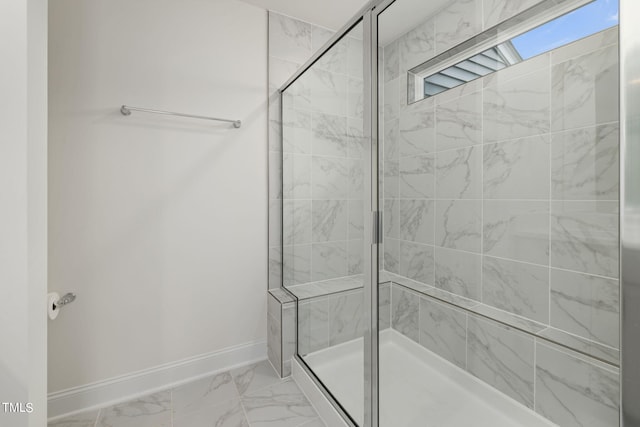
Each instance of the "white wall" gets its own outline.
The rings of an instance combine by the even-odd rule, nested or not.
[[[249,342],[260,342],[266,339],[267,185],[267,82],[267,18],[264,10],[233,0],[57,0],[50,3],[50,59],[49,290],[76,291],[78,299],[49,325],[49,392],[66,389]],[[122,104],[241,119],[243,128],[236,130],[229,125],[137,113],[125,118],[117,110]]]
[[[7,414],[0,407],[0,425],[23,426],[43,426],[46,418],[46,326],[45,313],[46,273],[46,45],[46,0],[3,0],[0,4],[0,55],[2,59],[0,70],[0,214],[0,292],[2,304],[0,311],[0,402],[32,402],[35,410],[32,415],[18,414]]]

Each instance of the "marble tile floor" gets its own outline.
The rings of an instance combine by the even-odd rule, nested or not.
[[[87,412],[50,422],[47,427],[321,427],[326,426],[309,402],[292,379],[280,379],[267,360],[258,363],[242,367],[201,379],[164,391],[109,407]]]

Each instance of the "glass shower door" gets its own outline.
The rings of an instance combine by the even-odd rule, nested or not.
[[[618,3],[613,0],[533,0],[524,2],[468,0],[421,2],[383,2],[374,12],[377,22],[379,114],[380,200],[383,220],[379,278],[379,424],[384,427],[424,426],[619,426],[620,296],[618,277],[619,220]]]
[[[364,425],[364,335],[367,330],[366,318],[369,307],[365,302],[364,292],[365,270],[370,263],[366,240],[371,238],[371,229],[364,226],[370,215],[370,173],[365,163],[371,156],[371,151],[364,138],[363,113],[363,44],[362,23],[357,23],[282,92],[283,144],[283,284],[297,299],[297,355],[336,400],[349,418],[359,425]]]

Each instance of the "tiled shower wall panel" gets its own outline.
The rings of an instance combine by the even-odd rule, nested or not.
[[[352,37],[345,38],[288,89],[284,98],[284,139],[281,133],[281,111],[279,89],[334,33],[318,26],[270,12],[269,17],[269,196],[270,204],[269,245],[270,260],[269,265],[270,289],[285,285],[299,284],[362,273],[363,225],[362,114],[362,41]],[[283,187],[283,165],[285,174]]]
[[[311,36],[312,32],[312,25],[271,12],[268,15],[269,28],[268,41],[269,63],[268,76],[269,86],[269,133],[268,137],[269,145],[269,157],[268,161],[269,171],[269,289],[280,288],[282,281],[282,147],[280,101],[279,89],[313,53]]]
[[[278,14],[269,12],[269,289],[276,290],[283,284],[292,285],[362,273],[362,253],[363,181],[361,162],[362,124],[362,41],[351,37],[342,41],[289,89],[285,98],[284,139],[281,133],[281,108],[278,90],[334,33],[326,29]],[[278,308],[272,301],[268,318],[270,359],[284,377],[290,374],[290,359],[295,349],[295,304],[282,302]],[[283,183],[283,159],[287,175]]]
[[[614,348],[619,347],[618,220],[618,85],[617,28],[615,27],[423,101],[407,105],[406,71],[503,19],[537,2],[457,1],[441,13],[384,47],[383,159],[384,231],[384,269]],[[569,376],[551,379],[539,365],[529,372],[527,383],[549,388],[550,395],[536,401],[523,385],[515,393],[494,385],[553,420],[566,420],[562,405],[588,414],[591,392],[583,387],[587,374],[606,379],[607,386],[594,395],[612,409],[602,425],[613,425],[613,411],[617,406],[617,373],[601,369],[592,361],[565,357],[561,363],[575,368]],[[399,310],[400,331],[413,339],[429,341],[429,328],[447,328],[450,337],[461,336],[460,316],[449,312],[447,326],[428,325],[429,317],[420,317],[420,323],[404,310]],[[472,347],[452,339],[436,347],[454,363],[462,365],[462,350],[483,360],[477,353],[483,346]],[[399,299],[410,311],[423,309],[435,320],[441,312],[419,298]],[[533,356],[541,344],[515,340],[526,366],[534,366]],[[573,386],[565,401],[553,400],[553,387]],[[488,340],[491,357],[500,357],[500,340]],[[546,363],[565,356],[554,349],[545,347]],[[468,369],[480,377],[490,378],[477,369]],[[452,20],[465,25],[447,25]],[[474,331],[485,327],[481,321]]]
[[[403,78],[407,72],[400,64],[416,65],[417,55],[411,48],[417,36],[421,46],[433,46],[421,57],[427,59],[436,53],[437,26],[431,21],[406,35],[385,48],[385,81],[384,120],[384,202],[385,266],[387,270],[617,349],[619,342],[618,227],[619,157],[617,27],[613,28],[425,100],[407,106]]]
[[[271,290],[268,295],[268,359],[282,377],[291,375],[291,359],[295,353],[297,340],[300,355],[304,355],[359,338],[363,336],[365,323],[364,314],[364,297],[362,289],[325,295],[299,301],[298,316],[296,320],[296,308],[294,300],[281,290]],[[391,283],[382,283],[379,290],[379,330],[391,328]],[[298,335],[296,341],[296,322]]]
[[[365,324],[364,313],[364,298],[362,289],[344,292],[313,298],[299,302],[298,336],[299,354],[304,355],[349,341],[363,337]],[[390,328],[391,308],[390,304],[391,296],[391,283],[380,284],[379,293],[379,330]]]
[[[282,378],[291,375],[291,359],[295,353],[296,335],[296,309],[294,299],[280,289],[268,291],[268,307],[267,326],[268,330],[267,341],[268,359]]]
[[[287,89],[283,98],[283,231],[283,272],[285,285],[295,285],[344,277],[362,273],[363,235],[363,207],[362,120],[362,41],[348,36],[339,41],[304,74]],[[314,27],[311,39],[321,38],[313,48],[320,48],[332,33]]]
[[[391,327],[432,352],[470,373],[524,405],[562,426],[618,426],[619,394],[619,370],[610,365],[560,347],[492,320],[466,312],[455,307],[408,289],[393,283],[391,290]]]

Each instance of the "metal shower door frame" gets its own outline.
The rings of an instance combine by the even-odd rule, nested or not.
[[[635,21],[635,17],[640,15],[640,2],[636,0],[620,0],[619,40],[620,58],[620,220],[621,353],[620,390],[620,427],[640,427],[640,315],[640,28]],[[370,161],[365,163],[365,188],[365,203],[370,205],[370,214],[365,216],[365,250],[370,248],[369,257],[364,257],[365,332],[364,337],[365,353],[364,374],[365,418],[364,427],[379,427],[379,399],[378,278],[379,222],[378,189],[379,159],[381,147],[378,141],[378,17],[390,5],[397,0],[371,0],[281,87],[280,94],[303,74],[350,30],[362,20],[363,25],[364,135],[367,142],[365,154]],[[350,426],[356,426],[348,415],[300,356],[296,354],[296,358],[332,404]]]
[[[620,425],[626,427],[640,427],[640,227],[640,28],[636,22],[640,12],[640,3],[636,0],[620,0],[619,11],[620,109],[620,236],[621,348],[620,391]]]

